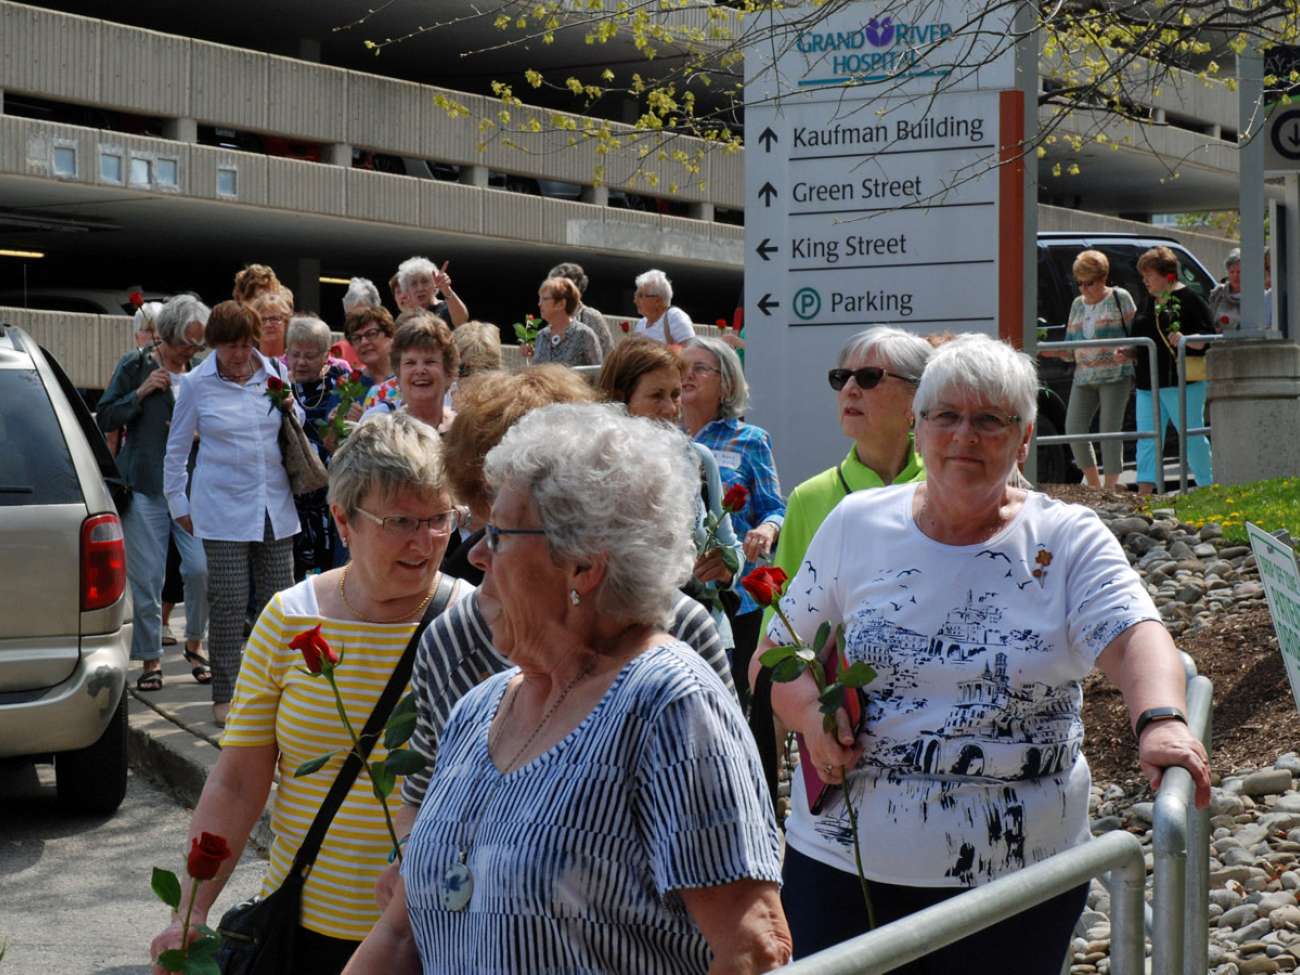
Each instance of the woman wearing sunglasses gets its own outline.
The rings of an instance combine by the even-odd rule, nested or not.
[[[846,497],[825,517],[781,603],[799,635],[842,627],[844,657],[874,669],[866,694],[865,722],[854,728],[840,708],[833,733],[825,732],[812,674],[772,686],[772,707],[790,729],[805,735],[800,760],[835,790],[821,801],[815,791],[795,788],[786,833],[783,897],[797,955],[808,955],[864,932],[868,924],[857,864],[867,880],[877,924],[886,924],[1089,841],[1090,772],[1083,753],[1082,680],[1098,667],[1118,686],[1127,705],[1142,771],[1154,788],[1169,765],[1189,770],[1201,808],[1210,798],[1208,757],[1186,724],[1183,664],[1156,608],[1117,539],[1092,510],[1008,485],[1009,475],[1028,452],[1036,418],[1038,377],[1032,358],[986,335],[961,335],[933,353],[916,391],[916,449],[925,460],[926,480]],[[904,967],[909,975],[940,973],[1057,975],[1088,891],[1087,882]],[[789,639],[779,617],[759,650]],[[854,850],[844,789],[862,827]]]
[[[836,367],[828,373],[830,388],[835,391],[838,417],[842,432],[853,442],[843,461],[800,484],[788,497],[785,521],[773,561],[791,578],[797,573],[812,537],[831,510],[848,495],[857,491],[924,480],[925,467],[914,447],[912,402],[920,377],[934,349],[925,340],[899,329],[876,325],[853,336],[842,347]],[[772,612],[769,608],[763,622],[769,622]]]

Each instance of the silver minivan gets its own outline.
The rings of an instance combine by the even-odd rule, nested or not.
[[[54,759],[58,799],[70,808],[92,813],[111,813],[125,796],[127,769],[127,697],[124,693],[131,637],[130,604],[126,583],[124,537],[113,492],[121,487],[114,461],[89,413],[59,366],[21,329],[0,323],[0,758]]]

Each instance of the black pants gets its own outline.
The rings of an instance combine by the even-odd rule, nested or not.
[[[1020,975],[1059,975],[1074,927],[1086,903],[1088,884],[1084,884],[893,971],[913,975],[1001,975],[1013,971]],[[784,859],[782,901],[792,934],[795,959],[809,956],[867,931],[867,920],[858,875],[821,864],[787,846]],[[964,892],[962,888],[930,888],[898,886],[871,881],[869,889],[878,926],[895,921]]]
[[[300,927],[295,945],[293,972],[285,975],[339,975],[359,946],[360,942],[329,937]]]
[[[732,609],[739,601],[729,601],[724,598],[724,608],[732,625],[734,644],[731,660],[731,665],[733,680],[743,708],[748,712],[751,693],[748,670],[759,639],[761,624],[763,613],[761,609],[737,616]]]

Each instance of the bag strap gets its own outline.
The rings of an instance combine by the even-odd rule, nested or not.
[[[673,345],[673,340],[669,325],[669,315],[672,307],[666,310],[663,317],[664,343],[667,345]]]
[[[416,650],[426,628],[449,604],[457,582],[444,573],[440,577],[436,592],[410,639],[376,705],[359,736],[359,757],[356,751],[349,752],[330,790],[317,813],[295,857],[290,874],[301,876],[314,863],[331,822],[359,774],[363,760],[367,758],[411,676]]]

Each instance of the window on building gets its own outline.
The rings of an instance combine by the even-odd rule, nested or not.
[[[123,183],[124,167],[123,158],[121,152],[114,152],[101,149],[99,157],[100,167],[100,177],[101,181],[119,184]]]
[[[134,186],[148,186],[152,185],[153,169],[152,160],[132,156],[130,163],[130,183]]]
[[[217,167],[217,192],[218,196],[233,197],[238,196],[238,176],[237,169],[233,167]]]
[[[174,188],[178,187],[178,160],[169,158],[158,158],[155,164],[155,176],[157,184],[163,187]]]
[[[62,177],[77,177],[77,149],[73,146],[55,146],[53,150],[53,157],[52,162],[54,175]]]

